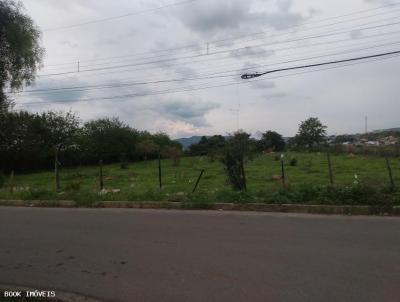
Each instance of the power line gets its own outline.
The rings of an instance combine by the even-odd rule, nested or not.
[[[355,30],[367,30],[380,28],[390,26],[396,25],[400,24],[400,22],[394,22],[392,23],[379,25],[348,30],[344,31],[334,32],[326,34],[322,34],[313,36],[308,36],[289,40],[271,43],[264,43],[256,45],[249,46],[236,48],[232,49],[219,51],[211,53],[208,56],[226,53],[239,50],[255,48],[270,45],[282,44],[301,41],[326,37],[344,34],[353,32]],[[160,60],[144,62],[140,63],[128,64],[113,66],[81,70],[80,73],[107,70],[124,68],[128,67],[148,65],[161,63],[194,58],[202,57],[208,55],[200,54],[198,55],[186,56]],[[79,71],[70,71],[66,72],[54,73],[38,75],[39,77],[58,76],[62,75],[75,74]]]
[[[235,69],[222,72],[216,72],[197,77],[191,77],[172,79],[166,79],[151,81],[132,82],[118,83],[108,83],[95,85],[75,86],[55,88],[28,90],[22,93],[35,94],[45,94],[58,93],[68,91],[82,91],[102,89],[128,87],[133,86],[166,83],[180,82],[195,81],[230,77],[234,76],[236,72],[258,68],[268,66],[278,65],[310,60],[325,57],[329,57],[349,53],[363,51],[371,49],[389,46],[399,44],[400,40],[395,42],[387,43],[385,44],[375,45],[368,47],[351,49],[338,52],[303,58],[277,62],[275,63],[270,62],[269,64],[265,65],[260,65],[253,67]],[[223,73],[231,73],[227,75],[216,75]]]
[[[369,16],[366,16],[359,18],[347,20],[343,20],[338,22],[327,24],[312,28],[307,28],[302,30],[298,30],[281,34],[274,35],[264,38],[255,38],[245,41],[239,43],[244,43],[251,42],[257,40],[263,40],[268,38],[269,39],[276,37],[280,37],[281,35],[285,35],[318,29],[326,27],[332,26],[346,22],[351,22],[356,20],[368,18],[377,16],[383,14],[391,13],[395,12],[400,11],[400,9],[392,11],[385,12]],[[126,60],[114,61],[109,61],[113,59],[111,57],[109,60],[105,59],[99,59],[99,61],[105,61],[107,62],[93,64],[79,65],[84,68],[85,67],[102,66],[112,64],[128,62]],[[387,21],[400,18],[400,16],[393,16],[395,17],[372,21],[356,26],[362,26],[380,22]],[[151,59],[164,58],[162,57],[170,56],[170,53],[160,55],[147,57],[143,57],[136,59],[139,61]],[[184,53],[198,52],[201,50],[200,46],[193,50]],[[208,44],[210,43],[206,43],[207,47],[207,51],[202,55],[210,55]],[[78,62],[71,62],[68,67],[75,67]],[[217,47],[224,47],[227,43],[216,46]],[[130,57],[135,55],[125,56],[126,57]],[[113,57],[116,58],[124,58],[122,57]]]
[[[390,45],[398,44],[400,42],[392,42],[394,43],[382,44],[364,48],[347,50],[336,53],[313,57],[309,57],[293,60],[284,61],[272,62],[268,60],[269,63],[265,65],[256,65],[252,67],[244,68],[240,68],[233,70],[232,69],[205,74],[197,77],[192,78],[168,79],[163,79],[155,81],[139,82],[111,83],[105,83],[97,85],[78,86],[68,87],[64,87],[49,89],[43,89],[29,90],[19,93],[18,95],[30,94],[31,95],[55,93],[59,92],[70,91],[83,91],[92,90],[113,88],[152,84],[163,83],[182,82],[221,78],[229,77],[237,75],[237,73],[231,74],[234,72],[239,72],[245,70],[253,70],[264,66],[266,67],[290,63],[307,60],[323,57],[330,56],[335,56],[340,54],[352,52],[357,51],[361,51],[373,48],[385,46]],[[214,76],[220,74],[226,74],[231,73],[225,76]],[[329,44],[329,42],[325,42],[325,44]],[[308,50],[307,54],[311,52]],[[313,45],[319,45],[318,43]],[[10,94],[13,92],[9,92]]]
[[[267,74],[285,71],[300,69],[315,67],[334,64],[349,62],[368,59],[393,55],[400,54],[400,50],[396,51],[395,51],[383,53],[372,55],[366,56],[347,59],[327,62],[314,64],[311,64],[299,66],[284,68],[272,70],[261,73],[245,74],[240,77],[243,79],[249,79],[259,77]]]
[[[74,100],[65,100],[54,102],[33,102],[17,103],[17,105],[32,105],[51,104],[55,105],[57,104],[79,102],[94,101],[107,100],[111,100],[125,98],[131,98],[147,96],[161,95],[166,94],[186,92],[202,90],[214,88],[228,87],[237,84],[241,85],[259,81],[276,79],[305,74],[312,73],[320,71],[328,70],[350,66],[368,63],[379,61],[396,57],[400,56],[398,54],[393,56],[383,57],[378,57],[363,61],[359,62],[354,62],[337,66],[321,68],[319,69],[303,71],[301,72],[266,78],[252,80],[240,82],[236,81],[232,82],[228,82],[223,84],[208,86],[202,86],[194,88],[186,89],[181,89],[158,91],[150,93],[142,93],[121,95],[99,98],[86,99]]]
[[[277,51],[283,51],[302,48],[309,48],[309,47],[333,44],[340,42],[356,41],[351,39],[342,39],[338,40],[328,41],[311,44],[294,46],[279,48],[274,48],[270,50]],[[127,68],[123,70],[102,72],[94,74],[79,74],[80,78],[82,76],[88,77],[93,76],[97,76],[106,75],[118,72],[120,74],[127,72],[138,71],[142,70],[159,69],[159,66],[145,66],[147,67],[131,68]],[[162,67],[171,67],[184,66],[189,64],[193,65],[194,64],[207,62],[214,61],[222,61],[232,59],[232,57],[216,58],[209,58],[205,60],[192,60],[189,62],[179,62],[173,65],[171,64],[167,65],[167,64]],[[388,32],[381,32],[377,34],[370,35],[357,38],[357,41],[378,37],[390,35],[399,34],[400,31],[392,31]],[[237,63],[233,64],[225,64],[219,67],[237,66]]]
[[[164,9],[175,6],[182,5],[190,3],[197,1],[198,0],[189,0],[185,1],[177,2],[165,5],[150,9],[125,14],[117,16],[94,20],[75,24],[45,29],[43,31],[45,32],[61,30],[66,29],[74,28],[86,25],[94,24],[123,18],[142,14],[150,12],[152,12]]]
[[[168,52],[180,50],[184,49],[193,48],[199,49],[201,45],[206,45],[207,42],[211,44],[215,44],[219,42],[223,42],[241,39],[246,37],[260,35],[269,33],[274,31],[270,30],[268,31],[262,31],[254,33],[241,35],[236,36],[231,38],[227,38],[209,41],[204,41],[199,43],[176,47],[158,50],[143,52],[129,55],[95,59],[85,60],[79,60],[81,61],[90,62],[106,60],[122,58],[130,57],[148,54],[153,53]],[[286,30],[293,29],[304,26],[312,24],[319,23],[331,20],[337,19],[368,12],[382,9],[395,6],[400,5],[400,3],[396,2],[380,6],[374,8],[357,11],[341,15],[334,16],[318,20],[302,23],[304,24],[296,25],[287,28]],[[57,64],[47,65],[48,66],[57,66],[77,64],[75,60],[74,62]],[[355,21],[353,20],[346,20],[349,21]],[[393,12],[392,10],[388,13]],[[345,20],[341,22],[346,22]]]

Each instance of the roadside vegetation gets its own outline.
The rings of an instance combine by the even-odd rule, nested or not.
[[[395,185],[399,183],[399,142],[386,148],[360,149],[347,144],[344,148],[342,142],[350,142],[353,137],[339,137],[337,141],[329,141],[326,126],[316,117],[311,117],[300,123],[298,133],[288,141],[275,131],[269,130],[263,133],[259,139],[252,138],[250,134],[240,130],[226,136],[203,137],[199,143],[184,151],[181,145],[164,133],[152,133],[138,130],[115,117],[106,117],[84,122],[74,113],[50,111],[38,113],[14,110],[13,93],[32,83],[42,61],[44,50],[40,44],[41,32],[17,1],[0,1],[0,163],[0,199],[72,199],[89,206],[101,200],[156,201],[178,201],[200,203],[219,202],[244,202],[334,204],[369,204],[388,205],[399,204],[399,194]]]
[[[175,165],[172,159],[161,160],[162,176],[162,189],[159,185],[157,160],[129,163],[125,170],[117,163],[103,166],[104,182],[104,191],[99,191],[99,166],[93,166],[61,169],[61,192],[56,193],[54,189],[54,175],[53,171],[28,174],[16,174],[11,188],[7,176],[0,192],[0,199],[65,200],[77,200],[81,205],[90,206],[101,200],[154,201],[176,201],[200,203],[219,202],[234,202],[243,203],[254,202],[277,203],[334,204],[358,204],[363,205],[400,204],[400,195],[391,186],[384,158],[347,155],[331,155],[334,183],[330,185],[326,153],[309,153],[285,152],[284,157],[286,184],[282,185],[280,153],[259,154],[245,164],[247,190],[235,190],[231,185],[223,163],[205,156],[189,157],[182,158],[179,165]],[[394,172],[394,183],[400,183],[400,160],[392,158],[391,163]],[[191,193],[202,168],[205,170],[195,193]],[[296,158],[296,164],[292,163]]]

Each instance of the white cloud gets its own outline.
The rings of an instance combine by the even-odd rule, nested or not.
[[[336,27],[316,28],[320,23],[307,26],[307,32],[299,28],[291,34],[284,30],[291,26],[374,7],[391,2],[387,0],[354,0],[351,4],[345,0],[294,0],[200,0],[195,2],[151,13],[59,31],[47,31],[43,33],[43,43],[46,49],[45,67],[40,74],[76,71],[78,59],[84,68],[107,68],[119,65],[138,65],[130,67],[69,75],[38,78],[36,86],[29,89],[93,85],[105,83],[155,82],[151,84],[105,89],[95,89],[19,97],[16,102],[52,102],[54,105],[17,106],[34,110],[57,109],[76,111],[84,120],[107,116],[117,116],[134,127],[154,131],[163,130],[174,136],[226,133],[242,128],[254,133],[258,130],[273,129],[287,136],[295,134],[299,122],[310,116],[318,116],[328,123],[330,133],[359,132],[360,122],[367,113],[370,117],[372,129],[398,126],[397,86],[394,81],[399,77],[399,60],[393,59],[382,62],[276,79],[266,75],[265,81],[243,82],[239,76],[245,72],[269,70],[274,63],[306,56],[325,54],[328,46],[302,48],[312,41],[273,44],[280,41],[321,33]],[[41,0],[23,0],[28,12],[42,28],[51,28],[119,15],[159,6],[161,1],[120,0],[116,3],[107,0],[67,1]],[[93,101],[57,103],[62,100],[88,99]],[[342,42],[328,47],[348,49],[348,45]],[[361,37],[357,31],[340,39]],[[143,97],[118,97],[133,94],[151,94]],[[311,42],[329,42],[336,39],[328,37]],[[245,36],[256,32],[268,32],[263,35]],[[157,80],[178,79],[174,82],[156,82]],[[49,68],[48,64],[70,63]],[[92,61],[110,57],[121,57],[117,59]],[[139,65],[153,60],[160,62],[153,64]],[[159,52],[167,48],[177,48],[173,51]],[[350,29],[352,22],[341,25]],[[370,45],[377,43],[375,39],[369,39]],[[196,77],[204,78],[195,80],[181,80]],[[168,91],[170,94],[156,94],[160,91]],[[392,26],[391,30],[399,30],[400,26]],[[211,52],[206,54],[207,41]],[[227,40],[238,35],[241,39]],[[253,47],[259,44],[266,44],[261,47]],[[221,39],[223,43],[212,42]],[[236,47],[242,50],[232,52]]]

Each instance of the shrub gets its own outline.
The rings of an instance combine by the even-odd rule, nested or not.
[[[120,168],[123,169],[128,169],[128,161],[127,157],[125,153],[122,153],[120,157]]]
[[[77,180],[75,180],[70,182],[65,186],[65,190],[68,191],[79,191],[81,187],[81,182]]]
[[[188,196],[182,192],[177,192],[179,193],[172,193],[168,195],[167,200],[167,201],[174,202],[185,202],[189,201]]]
[[[22,193],[23,197],[24,195],[24,199],[34,199],[32,200],[41,199],[45,200],[48,199],[52,199],[54,196],[53,192],[43,189],[30,189],[29,191],[23,192]]]
[[[290,166],[297,166],[298,160],[295,158],[291,158],[289,164],[290,162]]]
[[[6,177],[5,178],[4,172],[0,170],[0,188],[2,188],[4,186]]]
[[[250,134],[240,131],[238,131],[231,137],[227,140],[225,145],[224,154],[222,161],[224,163],[228,178],[228,180],[233,189],[239,191],[246,191],[246,179],[244,167],[244,163],[251,153],[251,149]]]

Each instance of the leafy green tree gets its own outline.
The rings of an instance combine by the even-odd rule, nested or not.
[[[180,160],[182,156],[183,152],[182,151],[182,147],[170,146],[168,146],[164,148],[161,153],[163,157],[170,158],[172,161],[173,166],[179,166]]]
[[[16,90],[21,89],[24,85],[28,85],[32,83],[43,56],[44,51],[40,44],[40,32],[30,17],[25,14],[21,2],[12,0],[1,0],[0,3],[0,114],[3,114],[9,110],[12,102],[6,94],[6,89]]]
[[[200,140],[197,144],[194,144],[189,147],[189,153],[192,155],[196,156],[200,156],[207,155],[208,150],[208,139],[206,136],[202,136]]]
[[[325,141],[326,136],[326,132],[327,126],[323,125],[319,119],[315,117],[312,117],[300,123],[298,133],[295,138],[295,143],[299,146],[310,148],[316,145],[319,145]]]
[[[189,149],[189,153],[192,155],[201,155],[199,156],[207,155],[213,158],[223,150],[225,143],[225,137],[224,137],[220,135],[215,135],[207,138],[204,135],[199,142],[199,143],[192,145]]]
[[[40,114],[34,114],[27,112],[22,111],[18,112],[10,112],[4,115],[0,120],[0,168],[7,170],[13,169],[18,170],[29,170],[49,168],[54,160],[54,150],[56,146],[70,147],[76,143],[79,132],[79,121],[76,116],[70,113],[65,113],[47,112]],[[70,160],[75,157],[69,153],[64,154],[69,156]]]
[[[258,150],[261,151],[269,150],[276,151],[281,151],[285,149],[286,144],[282,136],[278,133],[274,131],[268,131],[262,134],[262,138],[257,142]]]
[[[133,159],[136,143],[138,142],[139,136],[138,132],[119,120],[118,118],[103,118],[85,123],[82,130],[81,145],[85,158],[85,162],[94,163],[101,159],[105,162],[118,162],[121,160],[121,156],[125,156],[128,159]]]
[[[136,152],[139,156],[140,158],[145,160],[145,161],[149,158],[155,158],[157,155],[160,149],[158,145],[154,143],[151,139],[148,138],[138,143],[136,148]]]
[[[244,191],[247,190],[246,176],[245,174],[244,163],[251,153],[253,144],[249,134],[243,131],[238,131],[226,140],[224,151],[224,155],[222,161],[224,163],[226,171],[228,175],[228,180],[234,190]]]

